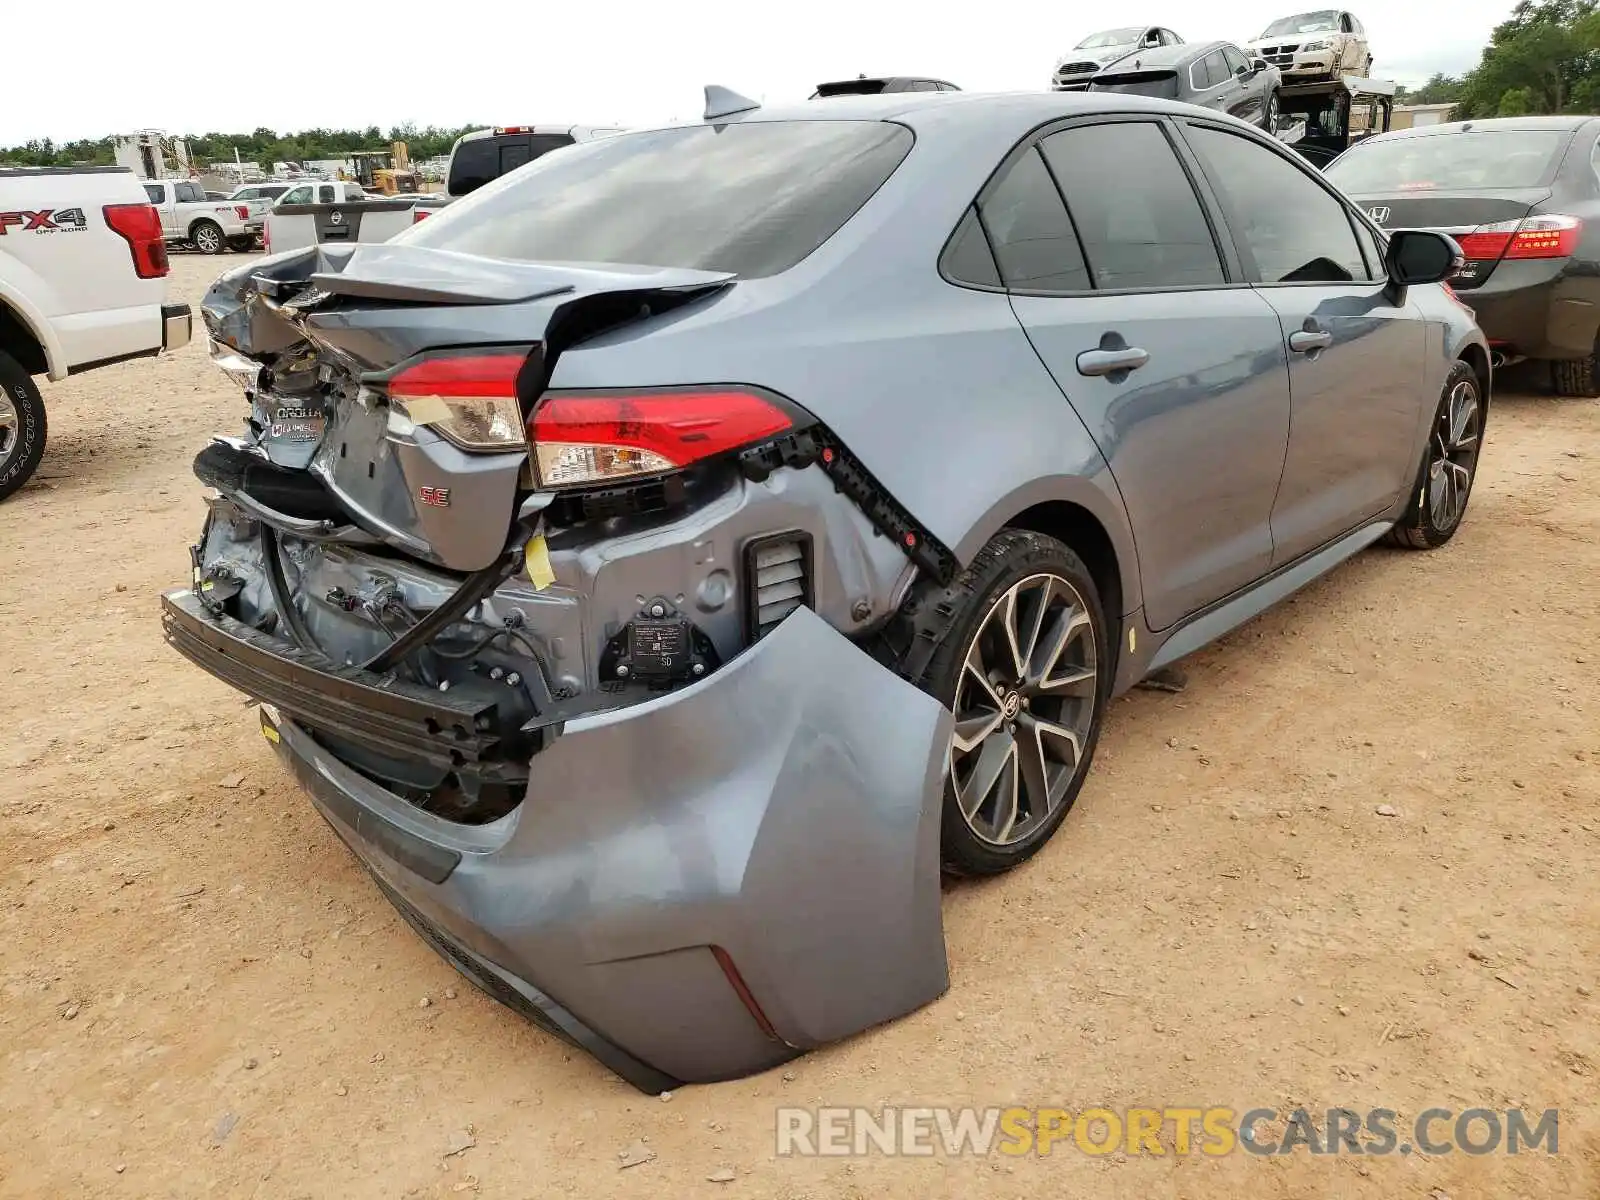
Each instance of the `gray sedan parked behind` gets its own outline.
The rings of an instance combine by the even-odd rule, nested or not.
[[[1109,699],[1382,538],[1425,549],[1450,540],[1466,508],[1489,402],[1488,350],[1470,315],[1441,285],[1458,260],[1445,235],[1379,231],[1311,168],[1246,123],[1170,102],[1116,94],[894,94],[764,111],[722,91],[715,120],[580,143],[500,178],[386,244],[303,249],[229,272],[203,305],[218,364],[246,388],[246,428],[201,452],[196,473],[215,490],[188,586],[164,597],[167,638],[188,658],[262,702],[262,728],[332,826],[424,937],[485,990],[649,1090],[749,1073],[916,1008],[946,989],[939,870],[987,874],[1024,862],[1056,832],[1083,786]]]

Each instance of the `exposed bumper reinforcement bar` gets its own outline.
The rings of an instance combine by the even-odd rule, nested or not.
[[[341,667],[316,652],[288,646],[225,615],[212,614],[191,589],[179,589],[162,595],[164,640],[196,665],[254,699],[270,703],[314,729],[362,743],[385,754],[427,762],[447,770],[470,768],[490,778],[496,774],[499,736],[484,729],[494,719],[495,707],[491,701],[457,693],[442,693],[356,667]]]

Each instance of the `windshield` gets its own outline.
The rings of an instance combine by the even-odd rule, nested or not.
[[[1292,36],[1302,34],[1338,31],[1340,13],[1336,10],[1326,10],[1297,15],[1274,22],[1260,35],[1262,38]]]
[[[1535,186],[1547,176],[1572,134],[1564,131],[1516,130],[1442,134],[1369,140],[1345,153],[1327,171],[1328,177],[1347,193],[1397,192],[1454,189],[1489,190]]]
[[[829,239],[894,172],[913,144],[911,130],[889,122],[820,120],[683,126],[593,140],[548,155],[485,186],[397,236],[394,242],[515,260],[668,266],[730,272],[749,279],[785,272]]]
[[[1105,31],[1094,34],[1078,44],[1077,49],[1090,49],[1111,48],[1132,44],[1138,41],[1144,31],[1142,28],[1125,28]]]

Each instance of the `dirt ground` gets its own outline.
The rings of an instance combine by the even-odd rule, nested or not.
[[[243,403],[195,344],[172,358],[126,364],[46,388],[52,439],[39,477],[0,509],[0,1196],[464,1196],[1001,1197],[1600,1197],[1600,811],[1600,403],[1501,395],[1463,533],[1438,554],[1373,550],[1191,661],[1181,695],[1139,691],[1114,705],[1093,775],[1063,830],[1034,862],[1008,878],[946,892],[952,989],[924,1011],[756,1078],[646,1098],[475,992],[403,925],[272,757],[245,702],[162,645],[156,595],[183,580],[203,506],[188,463],[211,431],[236,431]],[[778,1104],[1391,1107],[1406,1121],[1428,1106],[1561,1109],[1559,1155],[1424,1158],[1093,1157],[1067,1149],[1043,1159],[778,1159],[773,1149]],[[176,259],[172,293],[195,304],[222,260]],[[655,1158],[624,1169],[618,1154],[640,1140]]]

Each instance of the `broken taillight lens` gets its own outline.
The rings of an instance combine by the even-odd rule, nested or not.
[[[526,354],[495,353],[442,356],[424,359],[398,372],[387,381],[392,431],[407,435],[416,427],[429,427],[462,449],[476,451],[503,451],[521,449],[526,445],[524,424],[516,389],[517,377],[526,361]]]
[[[1575,250],[1582,232],[1582,220],[1556,213],[1482,225],[1457,240],[1467,260],[1498,261],[1502,259],[1541,259],[1570,257]]]
[[[540,487],[557,488],[603,484],[666,473],[770,439],[794,428],[792,417],[777,401],[748,388],[698,387],[640,391],[547,393],[534,410],[527,427]]]

